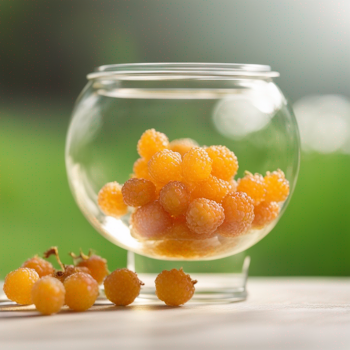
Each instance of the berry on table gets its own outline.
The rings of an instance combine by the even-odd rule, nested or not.
[[[160,192],[159,201],[163,208],[170,214],[174,216],[177,216],[185,213],[188,207],[189,203],[189,194],[185,185],[181,182],[173,181],[164,186]]]
[[[280,209],[278,204],[275,202],[263,202],[256,206],[255,206],[254,210],[255,218],[254,216],[253,226],[256,228],[261,228],[272,222],[273,220],[277,218]]]
[[[200,198],[193,200],[190,204],[186,214],[186,221],[189,229],[202,236],[208,238],[212,236],[215,232],[218,227],[223,223],[225,216],[223,207],[215,201],[209,200],[205,198]]]
[[[205,180],[197,183],[193,190],[191,192],[191,199],[202,198],[213,200],[217,202],[221,202],[224,197],[231,191],[231,186],[229,182],[225,181],[214,176],[211,175]]]
[[[136,298],[139,295],[143,282],[139,280],[137,274],[134,272],[125,268],[121,269],[114,270],[110,275],[108,275],[104,282],[104,289],[106,296],[110,301],[118,306],[125,306],[131,304]]]
[[[78,311],[84,311],[90,308],[95,302],[99,294],[99,288],[98,284],[94,278],[90,275],[82,272],[78,272],[66,278],[64,282],[64,286],[66,291],[65,302],[68,307],[73,310]]]
[[[135,207],[142,206],[156,199],[156,187],[151,181],[143,179],[133,178],[125,182],[122,188],[122,194],[124,203],[130,206]]]
[[[137,146],[137,150],[140,156],[146,160],[150,160],[153,155],[158,152],[168,148],[169,146],[169,141],[166,135],[160,132],[158,132],[154,129],[149,129],[144,132],[138,142]]]
[[[33,286],[31,293],[32,300],[35,306],[38,311],[45,315],[49,315],[57,313],[60,311],[65,302],[65,289],[62,283],[57,279],[53,277],[49,276],[45,276],[38,280]]]
[[[76,267],[72,265],[64,265],[61,261],[59,255],[57,246],[53,246],[44,253],[44,257],[47,258],[51,256],[51,255],[55,255],[55,257],[58,263],[61,268],[61,270],[54,270],[52,277],[53,276],[54,277],[63,283],[67,277],[78,272],[82,272],[90,274],[90,270],[86,267]]]
[[[73,253],[70,253],[74,261],[75,265],[77,269],[81,269],[86,268],[89,273],[97,282],[100,285],[108,274],[107,260],[97,255],[93,254],[91,250],[87,256],[81,251],[78,256]]]
[[[182,139],[176,139],[170,142],[169,149],[175,152],[181,153],[182,158],[186,152],[187,153],[191,148],[198,147],[198,143],[192,139],[188,138],[184,138]]]
[[[132,229],[138,238],[158,238],[164,235],[166,230],[172,225],[172,221],[170,216],[164,209],[158,201],[154,201],[136,209],[131,218]]]
[[[186,274],[182,269],[173,269],[169,271],[165,270],[160,273],[157,277],[155,281],[156,293],[157,297],[167,305],[172,306],[179,306],[184,304],[189,301],[192,297],[195,291],[194,285],[198,282],[191,279],[190,275]]]
[[[278,170],[271,173],[267,172],[265,178],[264,176],[265,183],[267,187],[267,191],[265,199],[266,202],[273,202],[271,201],[280,202],[286,200],[289,194],[289,183],[284,174],[282,170],[278,169]]]
[[[136,160],[133,166],[133,172],[135,177],[137,178],[141,178],[145,179],[150,180],[151,178],[148,171],[148,160],[147,160],[143,158],[140,158]]]
[[[63,283],[65,280],[67,278],[73,274],[78,273],[76,272],[81,272],[89,274],[91,274],[89,269],[85,267],[77,267],[73,265],[64,265],[64,270],[55,270],[53,274],[53,277],[57,279]]]
[[[225,214],[225,219],[222,225],[218,229],[217,233],[225,237],[234,237],[248,232],[251,227],[254,217],[254,208],[253,201],[246,193],[242,192],[237,192],[233,193],[229,193],[222,202]]]
[[[207,153],[212,160],[212,175],[224,180],[228,181],[236,175],[238,168],[238,163],[237,158],[234,153],[224,146],[211,146],[205,149]]]
[[[194,147],[187,152],[183,157],[182,166],[182,173],[185,180],[189,182],[193,182],[202,181],[208,178],[212,170],[212,165],[213,161],[208,155],[208,153],[203,149],[199,147]]]
[[[47,275],[52,275],[54,271],[54,269],[51,263],[37,256],[34,256],[34,257],[27,260],[22,264],[22,267],[31,268],[35,270],[38,274],[40,278]]]
[[[238,180],[237,191],[241,192],[245,192],[253,201],[255,206],[259,204],[263,201],[264,201],[266,194],[266,186],[263,175],[257,174],[259,173],[253,175],[249,172],[245,172],[245,176],[242,178]]]
[[[98,194],[98,204],[101,209],[105,215],[112,216],[118,218],[123,215],[127,213],[127,205],[124,203],[120,184],[116,182],[111,182],[104,185]]]
[[[181,172],[181,156],[179,153],[166,149],[165,150],[158,152],[152,157],[148,163],[148,167],[149,173],[151,177],[156,183],[160,183],[165,184],[171,181],[178,181],[182,179]]]
[[[39,280],[39,276],[37,272],[33,269],[29,268],[20,268],[13,271],[8,274],[5,279],[3,288],[5,295],[6,293],[7,298],[19,304],[26,305],[32,304],[31,290],[35,282]]]

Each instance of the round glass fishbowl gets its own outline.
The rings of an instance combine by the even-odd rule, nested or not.
[[[96,230],[113,243],[134,253],[153,259],[191,261],[212,260],[227,257],[244,251],[259,241],[271,231],[285,210],[293,192],[298,174],[300,142],[296,120],[286,99],[273,80],[278,74],[266,66],[258,65],[193,63],[163,63],[159,64],[126,64],[102,66],[88,76],[88,83],[77,100],[68,132],[66,144],[66,165],[70,187],[80,209]]]

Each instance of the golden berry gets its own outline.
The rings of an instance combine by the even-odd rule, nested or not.
[[[89,273],[97,282],[100,285],[108,274],[107,260],[99,256],[95,255],[91,255],[90,257],[84,258],[78,263],[76,267],[79,268],[87,268],[89,272]]]
[[[224,180],[229,181],[233,177],[234,177],[237,172],[238,168],[238,163],[237,158],[234,153],[224,146],[211,146],[207,148],[206,147],[206,151],[213,162],[212,165],[212,175]]]
[[[266,184],[265,184],[263,176],[259,174],[254,174],[254,175],[248,172],[246,172],[245,176],[241,179],[238,180],[237,191],[241,192],[245,192],[252,199],[255,206],[264,201],[266,194]]]
[[[229,193],[233,193],[237,191],[237,186],[238,186],[236,181],[233,178],[228,181],[230,186],[230,190]]]
[[[192,239],[192,235],[199,236],[201,236],[194,233],[189,229],[187,225],[185,216],[181,215],[181,216],[174,218],[172,218],[172,224],[166,232],[164,238],[169,239],[176,239],[183,240]]]
[[[190,204],[186,214],[186,221],[189,229],[200,235],[207,238],[213,236],[217,228],[223,223],[225,216],[223,207],[215,201],[209,200],[205,198],[200,198],[193,200]]]
[[[160,132],[158,132],[154,129],[149,129],[144,132],[138,142],[137,147],[138,152],[140,156],[147,160],[151,159],[154,154],[165,149],[169,148],[169,141],[166,135]]]
[[[204,149],[197,147],[191,149],[183,156],[182,169],[182,173],[185,181],[193,182],[202,181],[208,178],[212,170],[212,165],[213,161],[208,155],[208,154]]]
[[[160,192],[159,202],[166,211],[173,216],[177,216],[185,213],[188,207],[189,203],[189,194],[186,187],[183,183],[177,181],[173,181],[164,186]]]
[[[202,198],[206,198],[217,202],[221,202],[224,197],[231,191],[231,187],[229,182],[225,181],[214,176],[211,175],[205,180],[197,183],[195,187],[191,193],[191,199]]]
[[[164,209],[158,201],[154,201],[144,206],[137,208],[131,217],[131,221],[133,233],[139,238],[158,238],[164,235],[167,229],[172,225],[172,221],[170,216]]]
[[[51,263],[37,256],[34,257],[29,259],[25,261],[22,265],[23,266],[21,267],[34,269],[38,274],[40,278],[47,275],[52,275],[54,271],[54,269]]]
[[[227,237],[232,237],[236,236],[241,235],[248,232],[251,227],[254,217],[254,208],[253,201],[246,193],[242,192],[234,192],[236,193],[231,193],[226,196],[223,201],[222,204],[225,214],[225,219],[223,224],[219,228],[217,232],[221,235]]]
[[[255,215],[253,223],[253,227],[257,228],[261,228],[265,226],[270,223],[277,218],[280,209],[278,204],[275,202],[263,202],[254,208],[254,213]]]
[[[122,188],[122,192],[124,203],[130,206],[135,207],[142,206],[156,199],[156,187],[151,181],[143,179],[133,178],[125,182]]]
[[[141,178],[145,179],[150,180],[151,178],[148,171],[148,160],[147,160],[143,158],[140,158],[136,160],[133,166],[133,171],[136,178]]]
[[[174,239],[168,238],[163,240],[157,241],[150,247],[149,251],[151,255],[161,259],[168,258],[172,258],[184,260],[193,259],[198,259],[212,256],[216,251],[218,245],[221,246],[215,242],[212,241],[217,239],[215,238],[201,239],[202,238],[186,239]]]
[[[139,294],[143,283],[138,278],[137,274],[125,268],[121,269],[114,270],[110,275],[108,275],[104,282],[104,290],[107,298],[113,303],[119,306],[125,306],[131,304],[136,298]]]
[[[207,235],[200,234],[194,233],[196,232],[191,231],[187,225],[186,218],[186,217],[182,215],[180,216],[172,219],[173,223],[171,227],[166,231],[166,233],[164,237],[165,239],[184,240],[199,240],[208,239]]]
[[[32,300],[35,306],[38,311],[45,315],[49,315],[57,313],[60,311],[65,302],[65,289],[62,283],[57,279],[53,277],[49,276],[45,276],[37,281],[33,286],[31,292]]]
[[[36,281],[39,280],[39,276],[37,272],[33,269],[29,268],[20,268],[13,271],[8,274],[5,279],[3,288],[5,295],[6,293],[7,298],[19,304],[26,305],[32,304],[31,290]]]
[[[178,181],[182,179],[181,172],[181,156],[179,153],[171,151],[166,149],[155,154],[150,160],[148,164],[149,173],[151,177],[155,182],[165,184],[171,181]]]
[[[73,265],[64,265],[64,271],[60,270],[55,270],[53,274],[53,277],[57,279],[63,283],[64,282],[66,278],[78,272],[83,272],[89,274],[91,274],[90,270],[86,267],[77,267]]]
[[[267,172],[264,179],[267,187],[267,191],[265,199],[266,202],[273,202],[271,201],[280,202],[286,200],[289,194],[289,183],[284,174],[282,170],[278,169],[278,170],[271,173]]]
[[[105,215],[112,216],[117,218],[127,213],[127,206],[124,202],[121,190],[121,185],[116,182],[111,182],[104,185],[98,194],[98,204],[101,209]]]
[[[184,273],[182,269],[173,269],[169,271],[165,270],[160,273],[157,277],[155,281],[156,293],[157,297],[167,305],[172,306],[177,306],[182,305],[189,301],[192,297],[195,291],[194,285],[198,282],[191,279],[190,275]]]
[[[184,138],[182,139],[178,139],[171,141],[169,147],[172,151],[180,153],[183,158],[184,154],[188,152],[191,148],[198,147],[198,143],[195,141],[189,138]]]
[[[64,286],[66,291],[65,302],[68,307],[73,310],[78,311],[84,311],[90,308],[95,302],[99,294],[99,289],[98,284],[94,278],[88,274],[81,272],[77,272],[66,278],[64,282]]]

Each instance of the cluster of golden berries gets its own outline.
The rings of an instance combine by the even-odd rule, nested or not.
[[[99,295],[99,285],[103,283],[106,297],[115,305],[124,306],[131,304],[139,294],[143,283],[139,279],[136,273],[125,268],[116,270],[111,273],[108,272],[107,261],[101,257],[93,254],[85,255],[81,252],[79,256],[71,253],[75,265],[63,265],[59,257],[57,247],[53,247],[43,254],[45,259],[54,254],[61,268],[57,271],[50,262],[36,256],[25,261],[21,267],[11,272],[6,276],[3,289],[8,299],[22,305],[29,305],[34,304],[37,310],[46,316],[59,312],[64,305],[75,311],[85,311],[93,305]],[[184,304],[192,298],[196,281],[192,281],[189,275],[185,274],[182,269],[178,270],[174,269],[159,274],[155,282],[157,297],[168,305],[177,306]]]
[[[98,203],[102,211],[108,216],[119,217],[127,213],[129,207],[135,208],[132,213],[131,220],[133,236],[139,239],[167,239],[192,240],[205,239],[220,235],[226,237],[234,237],[248,233],[251,228],[261,229],[278,217],[280,207],[279,203],[285,201],[289,194],[289,184],[281,170],[266,173],[265,177],[259,174],[253,174],[246,172],[244,177],[236,182],[234,178],[238,169],[238,161],[234,153],[224,146],[199,147],[195,141],[190,139],[180,139],[170,142],[165,134],[150,129],[144,132],[137,144],[137,148],[140,158],[134,164],[132,177],[122,186],[116,182],[107,183],[98,193]]]

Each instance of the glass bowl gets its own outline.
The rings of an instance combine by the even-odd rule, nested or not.
[[[102,235],[115,244],[132,252],[152,258],[167,260],[211,260],[230,256],[243,251],[255,244],[270,232],[283,214],[291,197],[298,176],[300,142],[296,120],[286,99],[273,80],[280,75],[270,70],[269,66],[255,65],[192,63],[164,63],[160,64],[131,64],[102,66],[88,76],[88,83],[77,100],[69,128],[66,143],[66,164],[70,188],[79,207],[88,220]],[[142,134],[148,129],[154,129],[167,135],[170,140],[188,138],[195,140],[205,151],[205,146],[218,145],[225,146],[237,156],[239,166],[235,181],[245,176],[246,172],[264,174],[281,169],[290,185],[288,197],[278,202],[278,215],[261,227],[250,225],[246,231],[230,236],[220,234],[219,229],[209,237],[201,238],[181,235],[177,237],[161,234],[154,238],[142,238],[133,231],[130,218],[138,208],[129,208],[127,213],[120,217],[106,215],[98,205],[98,193],[106,183],[117,181],[121,185],[132,177],[134,163],[139,157],[136,146]],[[231,178],[231,193],[235,190]]]

